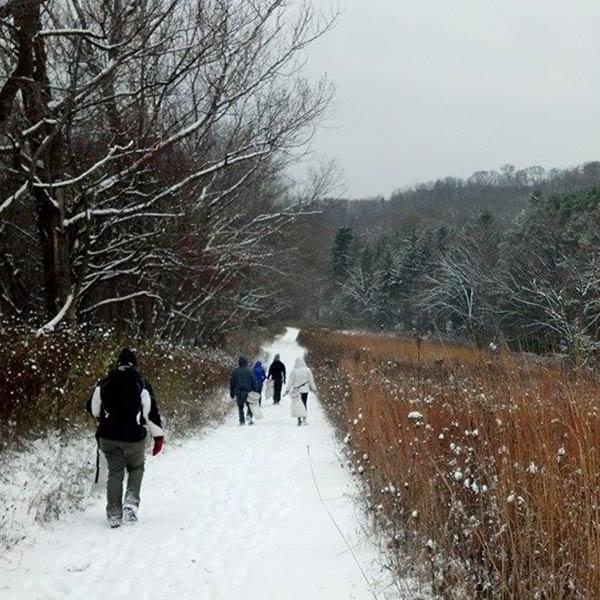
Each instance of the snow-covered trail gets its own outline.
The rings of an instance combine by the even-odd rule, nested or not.
[[[360,571],[317,496],[307,455],[308,445],[318,483],[327,504],[379,594],[386,586],[377,567],[377,550],[370,545],[360,527],[360,511],[350,497],[355,491],[345,470],[341,468],[332,430],[313,394],[309,400],[309,427],[297,427],[289,415],[289,396],[278,406],[264,405],[265,418],[253,427],[238,427],[236,411],[232,411],[226,423],[199,440],[190,440],[147,463],[138,525],[109,530],[104,519],[104,498],[84,512],[74,514],[39,534],[33,547],[20,548],[18,556],[10,556],[10,564],[0,560],[0,597],[4,600],[78,599],[227,600],[329,600],[370,599],[374,598]],[[303,351],[296,341],[297,330],[290,329],[265,350],[270,359],[278,351],[289,368]]]

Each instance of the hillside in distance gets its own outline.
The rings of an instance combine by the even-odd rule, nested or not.
[[[398,231],[409,231],[420,225],[459,227],[469,220],[487,211],[501,224],[508,226],[518,213],[525,209],[532,196],[547,197],[555,194],[589,189],[600,185],[600,160],[569,168],[547,170],[540,166],[533,166],[518,170],[512,164],[503,165],[500,170],[478,171],[468,178],[446,177],[393,192],[389,198],[379,197],[355,200],[328,200],[324,203],[327,208],[325,217],[326,221],[338,227],[347,226],[359,231],[375,233]]]

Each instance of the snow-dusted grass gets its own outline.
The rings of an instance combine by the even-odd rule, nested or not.
[[[79,327],[59,330],[51,334],[36,336],[34,330],[25,325],[4,325],[0,330],[0,451],[17,449],[24,441],[38,438],[50,431],[70,430],[73,426],[93,428],[93,424],[84,411],[85,403],[97,381],[113,366],[119,350],[124,346],[133,347],[138,353],[140,373],[149,379],[159,400],[162,411],[170,424],[171,432],[195,427],[203,415],[204,397],[216,386],[226,382],[234,357],[222,350],[207,348],[184,348],[165,343],[131,340],[110,329]],[[253,347],[258,348],[260,340]]]
[[[26,441],[19,451],[7,451],[0,459],[0,498],[2,502],[0,513],[0,549],[4,551],[27,538],[31,539],[39,524],[54,520],[66,512],[85,505],[90,493],[95,462],[95,441],[80,430],[68,432],[52,432],[32,441]]]
[[[403,572],[407,548],[428,573],[438,591],[448,597],[563,598],[600,598],[600,458],[600,385],[583,374],[574,374],[521,362],[519,357],[498,355],[467,348],[413,342],[374,335],[347,336],[329,332],[303,333],[302,342],[309,347],[309,362],[315,371],[325,407],[348,446],[349,467],[363,479],[368,492],[368,504],[386,538],[399,573]]]

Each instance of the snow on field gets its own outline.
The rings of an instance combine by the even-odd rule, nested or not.
[[[139,524],[111,531],[105,523],[103,500],[93,501],[85,512],[74,513],[38,534],[33,544],[21,544],[0,559],[0,597],[4,600],[117,599],[238,600],[350,600],[379,599],[400,598],[387,573],[379,565],[378,551],[365,534],[360,510],[353,498],[357,490],[338,462],[338,449],[331,428],[314,396],[309,399],[309,427],[297,427],[289,415],[288,397],[278,407],[266,402],[264,419],[252,427],[239,427],[234,410],[225,424],[200,440],[191,440],[147,462]],[[296,342],[297,330],[290,329],[264,352],[270,357],[278,351],[287,365],[304,352]],[[318,496],[310,468],[307,447],[322,496],[368,579],[368,584]]]
[[[90,479],[95,463],[94,441],[88,432],[71,431],[64,436],[57,432],[50,432],[43,437],[29,442],[18,452],[3,454],[0,466],[0,557],[5,549],[23,539],[30,541],[34,539],[39,529],[39,523],[55,519],[75,505],[85,504],[89,501]],[[0,569],[3,565],[0,558]]]

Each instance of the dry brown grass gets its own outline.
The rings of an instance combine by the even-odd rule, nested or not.
[[[309,360],[317,375],[325,407],[347,442],[351,468],[363,478],[369,490],[369,505],[385,535],[397,569],[402,571],[407,552],[430,573],[435,589],[445,597],[542,598],[600,598],[600,385],[590,377],[529,364],[512,355],[496,355],[470,348],[424,343],[384,336],[312,332],[304,333],[301,341],[309,348]],[[410,412],[419,412],[423,418],[409,419]]]

